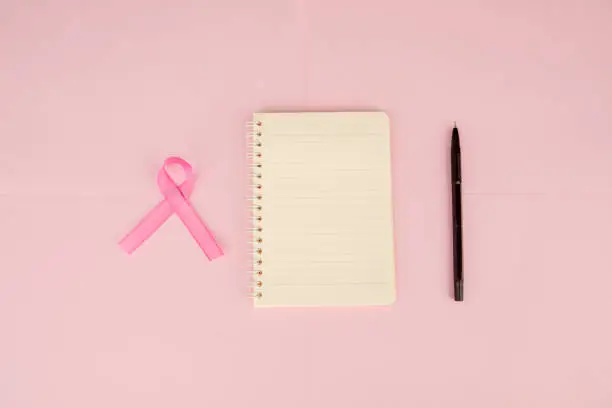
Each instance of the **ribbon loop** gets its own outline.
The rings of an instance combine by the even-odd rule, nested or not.
[[[119,243],[120,247],[127,253],[131,253],[141,245],[174,213],[176,213],[210,261],[224,254],[223,252],[206,226],[189,201],[195,185],[195,178],[191,164],[179,157],[169,157],[165,161],[157,176],[157,182],[164,199],[145,216],[136,227],[125,236]],[[185,178],[183,182],[177,185],[168,172],[166,167],[177,164],[183,170]]]
[[[169,189],[175,192],[178,189],[184,197],[188,198],[191,194],[194,188],[195,182],[195,176],[191,165],[183,159],[178,157],[170,157],[165,160],[164,165],[160,169],[157,176],[157,182],[160,190],[165,197]],[[179,185],[177,185],[173,178],[169,175],[167,168],[174,165],[179,166],[182,170],[184,174],[184,181]]]

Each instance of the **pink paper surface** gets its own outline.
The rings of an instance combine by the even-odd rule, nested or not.
[[[321,408],[420,407],[612,407],[612,237],[612,24],[612,4],[609,0],[513,1],[346,1],[334,0],[102,1],[58,0],[54,2],[3,0],[0,11],[0,408],[212,407]],[[382,109],[391,117],[397,250],[398,301],[391,309],[254,310],[248,297],[245,122],[254,110]],[[160,197],[154,178],[162,161],[169,155],[181,155],[197,169],[198,185],[190,199],[227,254],[210,263],[175,216],[130,257],[115,244]],[[466,301],[460,305],[451,301],[451,259],[449,161],[450,125],[458,121],[463,147]]]

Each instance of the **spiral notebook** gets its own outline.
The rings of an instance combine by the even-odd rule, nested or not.
[[[328,113],[257,113],[250,124],[249,151],[252,169],[254,306],[359,306],[392,304],[395,299],[395,276],[391,181],[389,119],[383,112],[332,112]]]

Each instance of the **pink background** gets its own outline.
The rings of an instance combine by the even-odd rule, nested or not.
[[[3,0],[0,5],[0,402],[2,408],[150,407],[472,407],[612,407],[612,212],[612,4],[609,0],[515,1],[395,1],[273,0],[159,1]],[[391,309],[253,310],[248,297],[244,123],[253,111],[268,109],[353,109],[385,109],[391,116],[397,249],[398,301]],[[226,248],[227,256],[210,264],[175,216],[131,257],[120,252],[115,242],[159,200],[154,174],[165,156],[178,153],[193,163],[201,175],[192,200]],[[459,305],[450,299],[451,264],[448,149],[451,120],[457,120],[463,133],[466,301]]]

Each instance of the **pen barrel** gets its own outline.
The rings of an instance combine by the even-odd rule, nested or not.
[[[451,151],[451,177],[454,184],[458,181],[461,182],[461,153],[460,149],[458,145],[453,144]]]
[[[451,175],[452,211],[453,233],[453,267],[454,289],[454,295],[455,301],[463,301],[463,259],[462,236],[462,210],[461,187],[461,168],[460,149],[458,143],[458,138],[453,144],[451,150]]]
[[[461,191],[461,182],[453,183],[452,188],[452,204],[453,234],[453,268],[455,281],[463,279],[463,264],[462,229],[463,225],[462,220]]]

